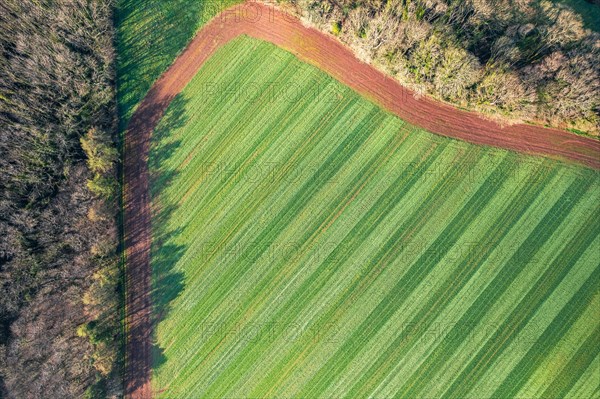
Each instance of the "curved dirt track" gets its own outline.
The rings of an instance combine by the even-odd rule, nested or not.
[[[338,80],[406,121],[438,134],[480,144],[571,160],[600,170],[600,142],[594,139],[574,135],[563,131],[526,125],[515,125],[503,128],[494,122],[480,118],[477,114],[466,112],[426,98],[416,99],[409,90],[369,65],[362,63],[345,47],[332,37],[302,25],[298,20],[269,6],[258,3],[246,3],[226,10],[203,28],[174,63],[152,87],[131,118],[125,137],[124,183],[125,237],[127,264],[127,337],[126,396],[133,398],[148,398],[152,396],[150,381],[151,371],[151,278],[150,259],[151,227],[149,191],[149,176],[147,164],[151,135],[172,99],[186,86],[202,65],[218,48],[237,36],[244,34],[273,43],[295,54],[299,59],[317,66]]]

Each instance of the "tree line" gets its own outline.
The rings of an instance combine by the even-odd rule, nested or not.
[[[600,134],[600,34],[592,29],[600,27],[587,26],[581,15],[566,4],[547,0],[333,0],[327,1],[305,0],[282,0],[293,5],[306,22],[337,36],[365,61],[374,64],[416,91],[459,106],[469,108],[508,122],[530,121],[595,135]],[[588,7],[599,7],[598,2],[594,6],[590,0]]]
[[[118,396],[121,390],[120,373],[118,365],[120,338],[118,236],[116,219],[118,206],[115,83],[113,40],[113,0],[5,0],[0,3],[0,357],[0,398],[69,398]]]

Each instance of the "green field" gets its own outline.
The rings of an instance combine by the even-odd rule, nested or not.
[[[600,183],[594,171],[548,159],[477,146],[429,134],[385,112],[321,72],[272,45],[242,36],[217,52],[173,103],[154,134],[151,157],[153,220],[153,297],[156,319],[153,386],[159,397],[172,398],[337,398],[442,397],[465,398],[598,397],[600,357],[599,266],[600,236]]]

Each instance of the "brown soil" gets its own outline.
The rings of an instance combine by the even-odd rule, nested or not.
[[[305,26],[297,19],[270,6],[252,2],[227,9],[204,27],[172,65],[152,87],[131,118],[125,137],[124,183],[125,237],[127,264],[127,336],[126,396],[133,398],[150,398],[152,394],[150,382],[152,357],[151,352],[151,274],[150,263],[151,221],[149,191],[148,154],[152,132],[172,100],[194,76],[202,65],[220,47],[241,34],[268,41],[294,54],[303,61],[314,65],[338,80],[406,121],[438,134],[478,144],[486,145],[573,161],[600,170],[600,141],[559,130],[521,124],[503,127],[474,113],[466,112],[424,97],[417,99],[412,92],[371,66],[358,60],[352,52],[331,36]]]

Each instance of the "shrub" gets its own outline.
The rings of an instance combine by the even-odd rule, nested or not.
[[[342,25],[341,27],[341,22],[337,21],[336,21],[332,23],[331,31],[335,36],[339,36],[340,32],[341,34]]]

